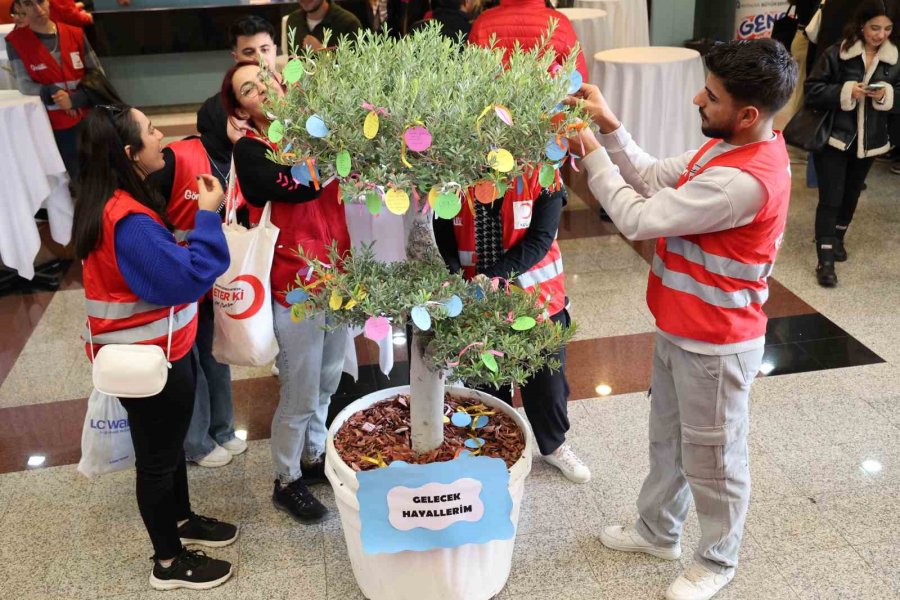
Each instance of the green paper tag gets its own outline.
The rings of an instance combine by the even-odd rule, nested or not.
[[[442,219],[449,220],[457,216],[461,209],[461,199],[455,193],[439,193],[435,202],[434,209],[437,216]]]
[[[496,185],[498,196],[498,198],[504,197],[508,188],[508,184],[504,181],[500,180]]]
[[[336,169],[338,176],[345,177],[349,175],[351,168],[351,158],[348,150],[342,150],[337,154],[336,161]]]
[[[372,190],[366,192],[365,196],[366,200],[366,204],[367,208],[372,215],[377,215],[381,212],[382,204],[381,199],[378,193]]]
[[[498,366],[494,355],[489,352],[485,352],[481,354],[481,361],[490,371],[494,372],[498,372]]]
[[[286,64],[282,72],[283,77],[289,84],[293,84],[299,81],[303,74],[303,66],[301,61],[297,59],[293,59]]]
[[[275,143],[279,143],[283,138],[284,130],[284,126],[282,122],[277,120],[272,122],[268,129],[268,133],[267,133],[269,140]]]
[[[554,183],[555,179],[555,174],[556,170],[553,165],[549,164],[544,164],[541,168],[539,174],[539,184],[543,187],[549,187]]]
[[[516,318],[512,325],[512,328],[517,331],[526,331],[531,329],[537,325],[535,319],[529,316],[522,316],[517,318]]]

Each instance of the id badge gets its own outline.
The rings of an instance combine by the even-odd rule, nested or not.
[[[79,52],[75,51],[70,53],[71,61],[75,69],[83,69],[84,67],[83,63],[80,56]]]

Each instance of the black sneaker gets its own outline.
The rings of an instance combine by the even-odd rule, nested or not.
[[[171,590],[181,588],[197,590],[204,590],[216,587],[227,581],[233,575],[233,568],[230,562],[210,558],[202,551],[194,551],[184,548],[168,568],[162,567],[159,562],[155,563],[149,579],[151,587],[157,590]]]
[[[325,519],[329,512],[325,506],[315,498],[303,481],[297,480],[287,485],[282,486],[276,479],[272,499],[274,506],[278,509],[286,512],[297,521],[304,524],[311,524],[319,522]]]
[[[326,482],[325,471],[325,459],[323,454],[317,461],[307,464],[302,464],[301,469],[301,480],[306,486]]]
[[[182,544],[187,545],[192,544],[210,547],[223,547],[232,544],[237,538],[237,527],[213,518],[206,517],[191,513],[189,520],[177,529]]]

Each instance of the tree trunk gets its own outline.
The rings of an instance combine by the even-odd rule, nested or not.
[[[414,452],[426,453],[439,447],[443,441],[444,373],[432,371],[425,362],[424,353],[427,341],[421,333],[415,331],[412,338],[410,364],[410,392],[411,434]]]

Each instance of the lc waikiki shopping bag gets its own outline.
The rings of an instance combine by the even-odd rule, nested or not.
[[[219,363],[243,366],[262,366],[271,362],[279,352],[274,332],[271,292],[270,275],[279,230],[270,220],[271,202],[264,208],[258,226],[249,230],[234,221],[237,207],[233,164],[226,202],[226,219],[223,228],[230,255],[230,265],[227,271],[216,280],[212,293],[215,326],[212,353]]]
[[[94,389],[89,397],[82,437],[82,455],[77,470],[88,477],[93,477],[133,467],[135,463],[134,453],[127,413],[117,398]]]

